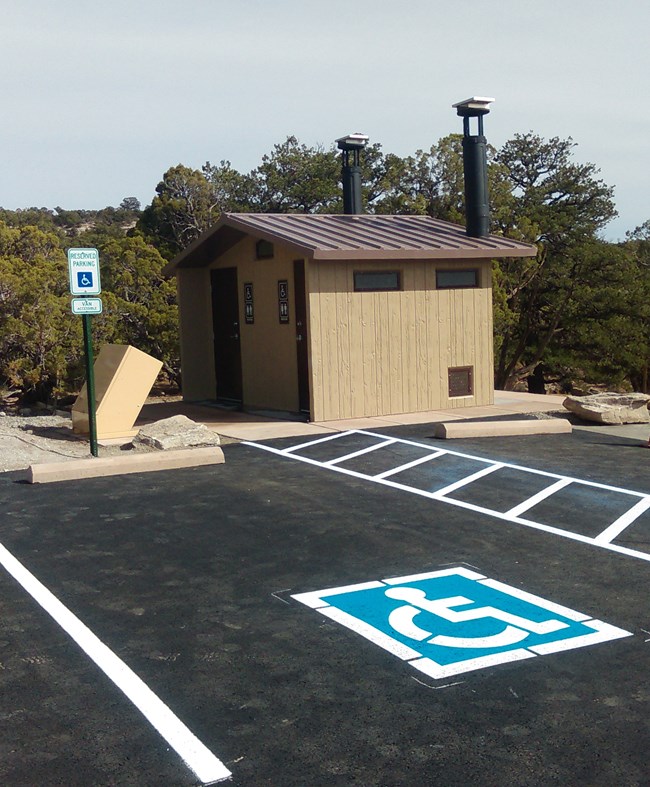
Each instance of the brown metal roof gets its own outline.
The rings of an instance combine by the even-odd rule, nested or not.
[[[468,237],[463,226],[425,216],[359,214],[355,215],[307,214],[243,214],[227,213],[222,215],[217,224],[205,233],[167,265],[164,272],[171,274],[178,267],[200,267],[208,264],[246,235],[287,245],[300,254],[313,259],[322,260],[439,259],[482,259],[536,256],[535,246],[492,235],[480,238]]]

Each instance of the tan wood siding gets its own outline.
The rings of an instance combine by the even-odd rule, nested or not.
[[[221,257],[215,267],[225,267],[236,266],[238,270],[238,285],[244,406],[295,412],[299,409],[298,394],[294,285],[293,278],[293,255],[275,243],[273,258],[256,260],[256,239],[248,237],[243,240]],[[278,280],[287,280],[289,293],[289,323],[279,323]],[[244,318],[244,285],[247,281],[253,283],[254,301],[254,324],[246,324]]]
[[[237,274],[242,370],[243,404],[248,407],[292,411],[298,411],[298,390],[293,261],[296,255],[276,244],[273,259],[256,260],[255,239],[248,236],[219,258],[210,268],[237,267]],[[209,269],[186,269],[178,271],[179,291],[183,293],[181,297],[184,398],[214,398],[216,390],[214,371],[213,336]],[[280,323],[278,308],[278,280],[287,280],[289,292],[289,323]],[[253,283],[254,303],[254,324],[245,324],[244,285],[247,281]]]
[[[183,384],[183,398],[188,401],[197,401],[214,398],[216,389],[213,341],[211,296],[209,270],[188,268],[177,271],[177,291],[180,319],[180,343]]]
[[[491,285],[489,263],[468,262],[468,267],[479,268],[479,288],[435,289],[435,268],[459,268],[458,262],[449,263],[415,260],[406,262],[310,262],[309,304],[311,316],[311,354],[313,377],[314,420],[324,420],[487,404],[492,402],[492,344]],[[353,273],[359,270],[400,270],[402,291],[354,292]],[[448,394],[448,368],[472,366],[474,391],[472,396],[450,398]]]
[[[351,293],[345,290],[348,284],[345,266],[336,266],[334,269],[336,293],[341,293],[342,297],[336,297],[337,350],[337,357],[339,365],[338,383],[339,403],[339,411],[347,415],[351,410],[352,388],[352,375],[350,346],[350,323],[351,317],[350,313]]]
[[[304,260],[307,289],[307,327],[312,421],[490,404],[493,400],[493,371],[491,273],[490,262],[429,261],[419,260],[377,262]],[[293,264],[296,254],[276,243],[274,259],[255,260],[255,238],[247,237],[218,259],[213,267],[237,267],[244,406],[293,411],[299,409],[298,394]],[[181,324],[181,344],[185,399],[213,399],[216,390],[214,366],[210,268],[187,269],[177,271]],[[354,271],[400,271],[401,291],[354,292]],[[479,268],[479,288],[436,289],[436,269],[452,269]],[[448,368],[467,366],[473,369],[473,396],[448,397]],[[289,288],[289,324],[279,323],[277,281],[286,278]],[[244,285],[252,281],[254,290],[254,325],[244,323]]]

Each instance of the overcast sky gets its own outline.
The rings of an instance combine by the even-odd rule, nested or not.
[[[11,209],[33,206],[95,209],[118,204],[129,195],[148,205],[165,170],[178,163],[198,168],[207,161],[230,160],[239,171],[250,171],[273,146],[292,134],[308,145],[325,144],[351,131],[365,132],[387,152],[410,154],[463,127],[450,104],[473,95],[497,97],[485,126],[487,139],[497,147],[516,132],[574,138],[576,161],[596,163],[606,184],[614,186],[619,217],[608,226],[606,236],[614,241],[650,218],[650,105],[648,83],[650,72],[650,0],[355,0],[110,0],[4,0],[0,28],[3,111],[0,126],[0,206]]]

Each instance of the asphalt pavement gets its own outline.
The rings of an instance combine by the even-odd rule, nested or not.
[[[22,586],[4,570],[0,571],[3,623],[0,639],[0,781],[13,785],[196,785],[231,772],[230,783],[240,786],[359,785],[636,785],[650,782],[646,752],[650,739],[650,617],[646,603],[650,567],[650,454],[638,441],[584,430],[562,435],[441,442],[422,424],[336,435],[304,448],[313,436],[225,446],[226,465],[38,486],[17,483],[11,474],[0,475],[0,542],[28,573]],[[34,599],[45,587],[73,618],[55,622]],[[72,632],[99,661],[113,657],[122,665],[111,678],[71,636]],[[138,678],[130,683],[144,711],[115,682],[125,672]],[[80,620],[108,654],[89,636],[73,621]]]

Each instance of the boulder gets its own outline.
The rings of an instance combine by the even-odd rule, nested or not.
[[[204,424],[198,423],[183,415],[176,415],[142,427],[132,441],[135,446],[144,445],[161,450],[184,448],[196,446],[205,446],[220,445],[219,435],[207,428]]]
[[[563,403],[564,407],[584,420],[607,424],[646,423],[650,422],[650,413],[648,409],[649,395],[639,393],[623,394],[607,392],[583,396],[568,396]]]

